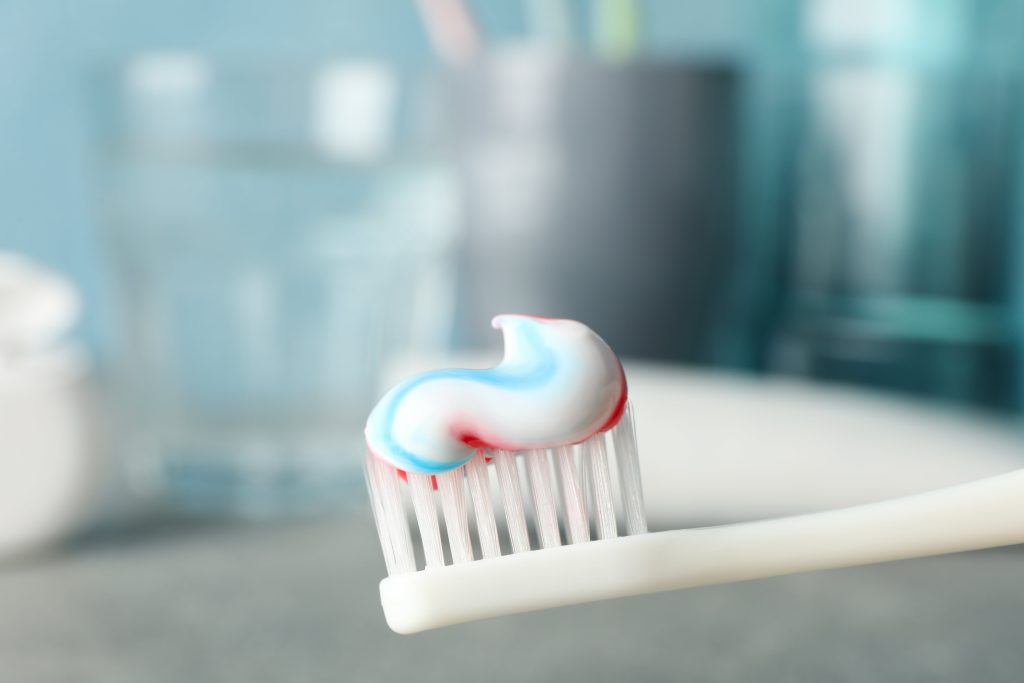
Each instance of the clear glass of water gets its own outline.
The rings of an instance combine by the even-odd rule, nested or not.
[[[376,395],[380,370],[392,353],[445,344],[449,330],[452,293],[450,261],[458,223],[458,187],[443,154],[430,145],[432,122],[430,80],[379,63],[350,61],[298,66],[219,66],[192,55],[151,55],[132,60],[103,86],[103,186],[100,205],[114,301],[112,368],[126,462],[137,481],[154,487],[174,507],[186,510],[264,516],[323,509],[359,491],[363,421]]]

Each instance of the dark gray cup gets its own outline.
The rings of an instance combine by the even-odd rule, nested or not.
[[[735,230],[733,205],[736,188],[736,76],[728,67],[646,63],[615,65],[528,52],[500,54],[455,77],[454,121],[468,193],[468,232],[461,272],[460,339],[473,346],[489,340],[487,321],[498,312],[519,312],[580,319],[599,331],[622,355],[690,360],[706,358],[722,293],[726,290]]]

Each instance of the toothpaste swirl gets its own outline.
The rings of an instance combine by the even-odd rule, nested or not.
[[[620,362],[605,342],[587,326],[572,320],[539,318],[520,315],[501,315],[493,319],[492,326],[503,331],[506,355],[497,366],[487,369],[446,369],[416,374],[393,387],[372,410],[365,428],[369,450],[401,470],[432,474],[456,469],[470,460],[478,448],[525,450],[578,443],[614,426],[621,417],[628,391]]]

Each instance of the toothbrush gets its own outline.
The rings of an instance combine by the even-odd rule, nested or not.
[[[462,0],[416,0],[417,10],[425,25],[427,36],[435,51],[448,66],[464,65],[472,60],[480,51],[481,39],[479,31],[471,13]]]
[[[386,621],[397,633],[411,633],[486,618],[618,597],[1024,543],[1024,470],[924,494],[845,509],[756,522],[652,533],[647,531],[633,418],[621,365],[609,347],[592,330],[575,321],[508,315],[493,320],[505,337],[506,355],[498,366],[484,370],[443,370],[416,375],[395,386],[375,407],[367,423],[366,477],[388,573],[379,588]],[[405,514],[409,502],[417,524],[411,529]],[[532,509],[533,534],[527,525],[527,498]],[[469,508],[473,510],[475,535],[470,533]]]

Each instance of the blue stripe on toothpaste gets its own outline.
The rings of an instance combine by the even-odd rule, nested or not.
[[[418,386],[434,380],[453,379],[500,387],[516,391],[530,390],[541,387],[554,379],[557,373],[556,355],[531,323],[516,325],[525,346],[535,353],[523,363],[518,363],[510,367],[499,366],[487,369],[445,369],[427,372],[410,378],[397,389],[388,404],[379,425],[379,444],[383,444],[387,454],[401,469],[433,474],[452,470],[465,464],[471,459],[472,455],[457,463],[433,461],[426,457],[414,454],[399,445],[392,432],[398,407],[405,396]]]

